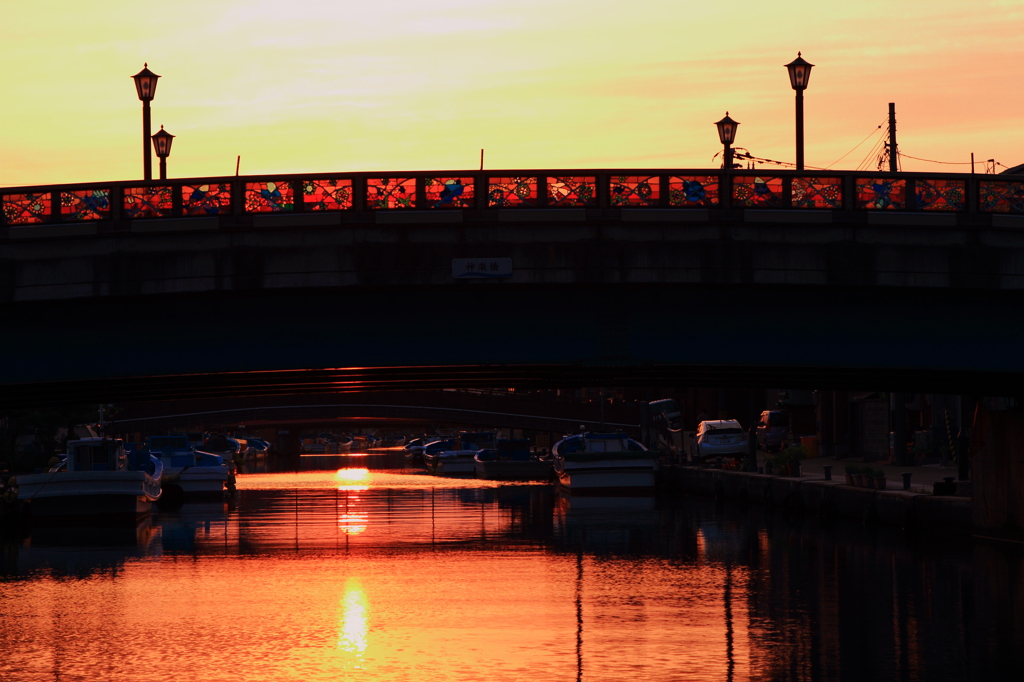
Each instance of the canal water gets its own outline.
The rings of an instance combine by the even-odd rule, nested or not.
[[[0,560],[0,681],[147,681],[494,680],[609,681],[636,680],[1019,680],[1024,669],[1022,553],[1018,548],[868,528],[856,523],[827,524],[758,507],[719,506],[705,498],[564,498],[546,484],[507,484],[433,477],[410,470],[367,468],[368,459],[338,458],[307,463],[300,472],[245,474],[235,503],[189,505],[122,532],[61,529],[4,530]]]

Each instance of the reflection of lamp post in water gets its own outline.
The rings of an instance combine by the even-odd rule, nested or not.
[[[583,553],[581,548],[577,555],[577,566],[576,589],[575,602],[577,623],[576,638],[577,682],[582,682],[583,668],[582,650],[583,618],[582,601],[583,579]]]

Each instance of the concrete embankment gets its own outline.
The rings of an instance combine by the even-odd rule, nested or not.
[[[916,529],[924,529],[963,534],[972,533],[971,499],[966,497],[940,496],[900,490],[876,490],[845,485],[842,481],[805,477],[788,477],[697,467],[670,467],[662,470],[662,484],[666,489],[745,503],[755,503],[781,507],[792,512],[845,517],[863,521]]]

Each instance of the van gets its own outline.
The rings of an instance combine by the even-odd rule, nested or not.
[[[783,410],[768,410],[761,413],[756,429],[757,447],[766,451],[780,450],[783,443],[787,439],[789,428],[789,414]]]

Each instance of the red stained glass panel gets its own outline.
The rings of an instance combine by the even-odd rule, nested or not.
[[[44,193],[5,194],[1,196],[3,221],[6,225],[22,225],[37,224],[45,222],[50,214],[51,194],[48,192]]]
[[[763,175],[756,176],[738,175],[733,177],[733,186],[732,190],[734,205],[748,207],[778,207],[783,205],[783,178]]]
[[[538,200],[537,177],[490,177],[489,181],[488,198],[488,207],[494,207],[537,206]]]
[[[62,219],[73,221],[79,221],[102,220],[110,217],[110,189],[97,189],[95,190],[78,190],[64,191],[60,193],[60,211]]]
[[[369,178],[367,182],[367,207],[371,209],[402,209],[415,208],[416,183],[414,178]]]
[[[591,206],[596,204],[596,178],[592,176],[585,176],[581,177],[547,177],[548,206]]]
[[[842,205],[842,178],[816,178],[794,177],[792,181],[792,207],[800,208],[840,209]]]
[[[906,205],[906,185],[905,180],[899,179],[877,178],[857,178],[856,183],[856,207],[860,209],[881,210],[889,210],[904,209]]]
[[[986,212],[1024,214],[1024,182],[980,181],[979,189],[980,210]]]
[[[246,182],[244,189],[244,209],[246,213],[273,212],[289,211],[294,210],[294,194],[292,184],[286,181],[264,181],[262,182]]]
[[[303,182],[303,199],[306,209],[312,211],[346,210],[353,207],[352,183],[350,179],[325,179],[323,180],[307,180]]]
[[[426,201],[429,208],[472,208],[475,204],[475,177],[439,177],[437,178],[427,178],[425,182]]]
[[[231,205],[231,186],[227,184],[202,184],[198,185],[186,185],[182,187],[182,195],[183,211],[185,215],[203,215],[212,216],[230,213]]]
[[[675,207],[697,207],[717,205],[719,201],[719,176],[669,176],[668,181],[669,205]]]
[[[948,211],[962,211],[966,205],[965,190],[965,183],[961,180],[937,179],[923,179],[917,178],[914,183],[915,199],[916,207],[921,210]]]
[[[646,206],[655,206],[659,204],[660,196],[660,178],[656,176],[611,176],[609,187],[610,206],[615,207]]]
[[[124,188],[123,207],[125,217],[133,219],[137,218],[166,217],[170,216],[172,212],[172,188],[168,185],[158,187],[128,187]]]

